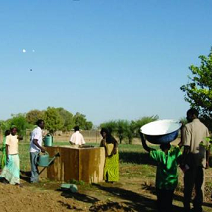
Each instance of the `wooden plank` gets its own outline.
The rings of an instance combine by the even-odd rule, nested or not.
[[[93,148],[91,149],[80,149],[79,152],[80,152],[79,157],[79,165],[80,163],[79,170],[79,179],[85,181],[85,182],[94,183],[101,182],[103,179],[103,172],[105,157],[104,148]]]

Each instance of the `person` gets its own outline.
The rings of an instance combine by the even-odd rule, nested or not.
[[[209,132],[207,127],[198,119],[198,114],[199,116],[197,109],[192,108],[187,111],[187,119],[188,123],[184,127],[182,131],[182,141],[184,148],[183,155],[183,159],[182,166],[187,166],[187,169],[184,174],[184,208],[185,212],[190,211],[190,205],[192,193],[193,188],[195,187],[195,195],[194,202],[193,207],[194,205],[194,211],[202,212],[202,206],[204,198],[205,173],[204,169],[208,167],[209,159],[209,150],[206,149],[208,145],[206,141],[206,137],[209,137]]]
[[[3,182],[8,183],[15,185],[20,185],[20,161],[18,151],[18,144],[19,138],[21,141],[21,139],[17,134],[17,129],[16,127],[12,127],[10,131],[10,134],[6,136],[6,164],[4,167],[0,176],[2,179],[3,177],[5,181]]]
[[[153,149],[148,146],[144,137],[141,133],[141,137],[143,148],[150,153],[150,157],[155,161],[157,162],[156,181],[156,186],[157,204],[157,208],[159,212],[173,212],[172,208],[173,196],[175,188],[177,187],[178,181],[177,167],[182,155],[179,147],[177,146],[171,146],[170,143],[162,144],[160,145],[160,149],[158,150]]]
[[[3,141],[2,150],[1,148],[2,152],[1,165],[1,169],[3,169],[6,164],[7,155],[6,154],[6,138],[9,134],[10,136],[10,130],[6,130],[4,134]]]
[[[40,153],[41,152],[45,153],[45,149],[42,146],[42,129],[44,129],[44,121],[41,119],[39,119],[36,123],[37,127],[32,131],[30,139],[30,156],[31,172],[31,176],[30,181],[31,183],[35,183],[39,182],[39,173],[37,165],[38,160]]]
[[[100,135],[101,133],[103,139],[101,140],[100,147],[104,147],[105,149],[105,158],[106,156],[104,168],[103,177],[106,182],[115,182],[119,181],[119,158],[118,147],[118,143],[114,137],[113,137],[108,129],[104,128],[102,128],[100,132]]]
[[[79,126],[75,126],[74,129],[74,131],[75,131],[70,138],[70,141],[69,141],[71,145],[81,146],[81,145],[85,144],[85,142],[83,136],[79,131]]]

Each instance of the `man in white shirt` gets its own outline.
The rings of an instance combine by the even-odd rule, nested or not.
[[[81,145],[85,144],[85,143],[84,139],[82,135],[79,131],[79,126],[76,126],[74,127],[75,133],[73,133],[70,139],[70,143],[73,145],[81,146]]]
[[[42,129],[44,129],[44,121],[40,119],[36,122],[37,126],[33,131],[32,130],[30,141],[30,155],[31,171],[31,175],[30,182],[33,183],[39,182],[39,175],[37,165],[37,163],[40,152],[45,152],[45,150],[42,146]]]

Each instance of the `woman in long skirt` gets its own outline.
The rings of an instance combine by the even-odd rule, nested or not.
[[[116,140],[107,129],[103,128],[102,128],[101,132],[100,132],[103,138],[101,142],[100,146],[105,148],[105,154],[106,158],[105,161],[104,172],[103,176],[105,181],[108,182],[114,182],[119,181],[119,160],[118,147],[118,143]]]
[[[11,131],[10,135],[6,136],[6,164],[1,173],[0,177],[4,178],[8,183],[16,185],[20,185],[20,162],[18,152],[18,142],[17,129],[18,128],[14,127],[10,129],[12,130]]]

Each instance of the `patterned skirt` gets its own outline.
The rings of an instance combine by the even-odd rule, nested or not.
[[[104,169],[104,180],[110,182],[115,182],[119,181],[119,156],[118,151],[116,154],[111,157],[106,157]]]
[[[10,184],[20,184],[20,164],[19,155],[17,154],[15,155],[9,155],[9,159],[7,163],[3,169],[1,174],[0,177],[2,177],[6,179]]]

